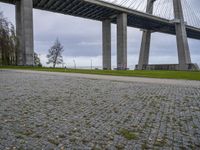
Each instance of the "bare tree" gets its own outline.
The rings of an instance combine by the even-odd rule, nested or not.
[[[35,51],[34,56],[34,62],[35,66],[43,67],[42,66],[42,65],[39,57],[37,53]]]
[[[53,68],[55,68],[57,64],[61,64],[63,63],[63,59],[62,54],[64,50],[63,51],[63,46],[61,44],[57,38],[54,44],[49,50],[48,52],[50,53],[47,55],[48,60],[47,64],[51,64],[51,63],[53,64]]]
[[[0,12],[0,65],[16,65],[16,58],[17,40],[14,25],[12,23],[8,22],[8,20],[4,17],[2,12]]]

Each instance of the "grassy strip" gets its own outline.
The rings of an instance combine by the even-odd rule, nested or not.
[[[76,73],[88,74],[107,75],[120,76],[139,77],[157,78],[176,79],[195,80],[200,80],[200,72],[198,71],[137,71],[139,70],[135,71],[131,70],[127,71],[105,70],[94,70],[76,69],[72,69],[54,68],[36,67],[31,67],[13,66],[0,66],[0,69],[14,69],[25,70],[42,71],[57,72]]]

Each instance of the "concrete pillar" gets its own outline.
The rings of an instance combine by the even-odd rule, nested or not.
[[[103,21],[102,24],[102,37],[103,39],[102,38],[103,44],[103,69],[106,70],[111,70],[111,21],[108,19],[107,19]]]
[[[150,47],[151,35],[151,31],[147,30],[144,30],[142,36],[142,40],[141,45],[139,58],[138,67],[137,69],[139,70],[143,70],[145,65],[148,65],[149,63],[149,57]]]
[[[122,13],[117,16],[117,69],[122,70],[126,70],[127,68],[127,15],[126,13]]]
[[[178,55],[179,61],[179,69],[182,70],[188,70],[188,65],[191,64],[191,60],[189,48],[187,37],[186,29],[184,19],[182,7],[181,0],[173,0],[174,11],[175,19],[176,38],[177,40]]]
[[[150,47],[151,35],[151,31],[149,30],[144,30],[142,35],[142,39],[140,51],[139,61],[138,64],[138,68],[136,69],[141,70],[145,69],[144,66],[149,64],[149,55]],[[147,5],[146,12],[150,14],[154,13],[153,12],[153,7],[155,0],[147,0]]]
[[[33,34],[33,4],[32,0],[17,0],[16,3],[16,31],[18,39],[18,43],[17,58],[17,64],[19,65],[23,65],[30,66],[34,65],[34,53]]]

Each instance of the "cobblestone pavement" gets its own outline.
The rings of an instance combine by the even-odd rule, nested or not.
[[[193,84],[185,85],[134,82],[127,82],[106,80],[81,78],[52,73],[37,73],[0,70],[0,150],[18,149],[21,150],[26,149],[45,150],[49,150],[53,149],[58,150],[70,149],[77,150],[102,150],[106,149],[111,150],[118,150],[125,149],[130,150],[139,149],[200,149],[200,85],[191,86]]]

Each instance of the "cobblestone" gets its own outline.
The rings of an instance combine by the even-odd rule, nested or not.
[[[53,149],[57,150],[72,149],[94,150],[99,149],[119,150],[124,149],[130,150],[135,149],[200,149],[200,85],[192,86],[191,82],[188,84],[165,84],[137,82],[127,82],[107,80],[82,78],[53,73],[31,73],[5,70],[0,72],[0,149],[5,150],[22,149],[33,149],[37,150],[42,149],[46,150]]]

